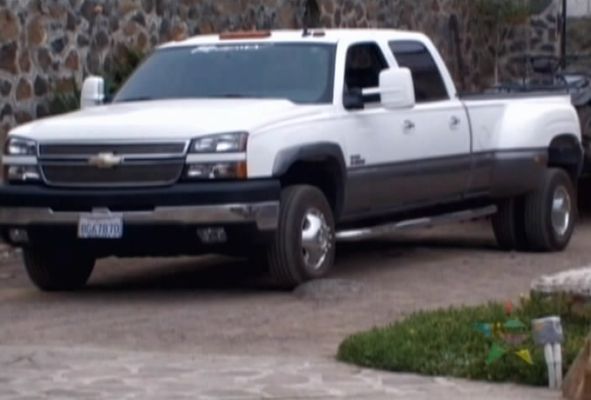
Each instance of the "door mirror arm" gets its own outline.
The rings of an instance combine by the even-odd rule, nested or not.
[[[343,95],[343,105],[345,109],[350,110],[363,110],[365,107],[365,102],[364,95],[362,89],[358,88],[353,88],[349,89],[346,89]]]

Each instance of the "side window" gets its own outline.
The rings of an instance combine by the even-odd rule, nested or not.
[[[345,90],[358,89],[374,88],[379,86],[379,78],[380,72],[388,67],[386,60],[379,46],[375,43],[362,43],[353,45],[348,49],[345,73]],[[380,95],[373,95],[366,98],[366,102],[380,102]]]
[[[435,62],[429,51],[422,43],[413,41],[394,41],[389,43],[391,49],[399,65],[410,69],[412,73],[415,88],[416,102],[421,103],[450,99],[438,67]]]

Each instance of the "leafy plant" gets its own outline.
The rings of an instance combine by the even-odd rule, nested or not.
[[[126,47],[119,48],[117,57],[114,57],[109,67],[104,74],[106,95],[107,99],[111,99],[141,62],[144,57],[144,53]],[[48,101],[48,110],[51,115],[58,115],[77,110],[80,108],[80,90],[74,78],[72,78],[72,84],[73,90],[66,92],[61,92],[53,90],[54,93]]]
[[[479,43],[490,43],[494,62],[494,82],[496,86],[499,82],[499,65],[500,53],[507,39],[514,28],[527,22],[530,16],[536,12],[539,12],[540,2],[545,0],[475,0],[473,4],[472,13],[472,18],[475,23],[476,29],[474,33]]]
[[[48,103],[48,110],[51,115],[57,115],[66,113],[74,111],[80,108],[80,91],[76,82],[74,78],[72,78],[72,84],[73,90],[69,92],[59,92],[54,89],[54,93],[51,97]]]
[[[532,3],[528,0],[478,0],[475,4],[475,8],[478,16],[492,21],[498,23],[516,23],[523,22],[533,12]]]
[[[338,354],[340,360],[363,366],[399,372],[415,373],[438,376],[443,375],[464,378],[499,382],[508,381],[539,386],[547,385],[546,366],[542,349],[536,347],[530,338],[522,345],[532,350],[533,365],[528,365],[517,357],[507,356],[491,364],[486,364],[487,356],[490,352],[490,340],[473,328],[477,325],[490,321],[501,321],[506,318],[503,304],[493,303],[485,306],[456,308],[413,314],[406,319],[386,327],[351,336],[341,344]],[[573,362],[583,345],[591,323],[591,318],[572,312],[572,303],[563,298],[547,298],[538,297],[526,300],[515,310],[513,315],[529,327],[533,319],[554,315],[561,316],[566,338],[564,346],[564,363],[565,371]]]
[[[108,99],[112,98],[142,61],[146,55],[142,52],[133,48],[121,47],[118,50],[116,55],[111,63],[110,68],[106,68],[105,76],[106,94]]]

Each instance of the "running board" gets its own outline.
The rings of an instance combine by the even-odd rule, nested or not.
[[[402,221],[390,224],[380,225],[373,227],[351,230],[337,232],[336,239],[340,241],[346,241],[353,242],[376,238],[406,229],[431,227],[449,223],[467,221],[486,217],[497,213],[497,207],[493,205],[487,207],[462,211],[435,216],[410,220]]]

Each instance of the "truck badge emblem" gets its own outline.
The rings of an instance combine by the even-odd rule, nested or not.
[[[360,167],[365,166],[366,162],[366,160],[360,155],[351,155],[351,166],[354,167]]]
[[[124,160],[122,156],[115,155],[114,153],[99,153],[98,155],[90,157],[88,161],[89,165],[99,168],[104,169],[108,169],[122,164]]]

